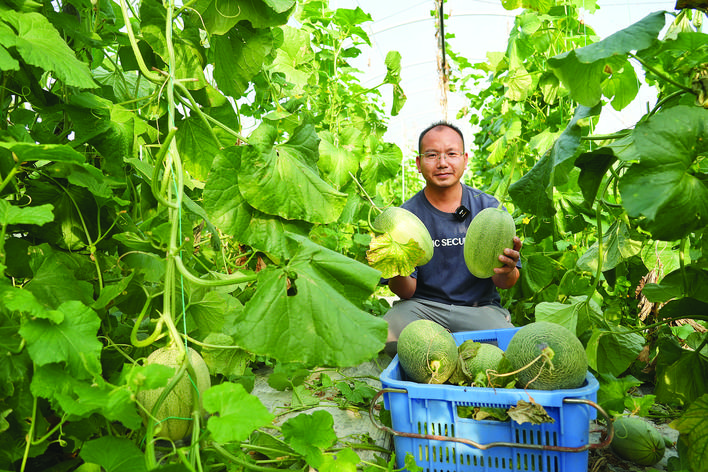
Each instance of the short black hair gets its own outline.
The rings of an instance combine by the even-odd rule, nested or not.
[[[449,122],[445,121],[439,121],[430,125],[421,132],[419,136],[418,143],[418,147],[419,155],[422,151],[422,140],[427,133],[435,128],[440,127],[446,127],[451,129],[457,133],[460,137],[462,141],[463,147],[463,153],[464,151],[464,137],[462,131],[455,125]]]

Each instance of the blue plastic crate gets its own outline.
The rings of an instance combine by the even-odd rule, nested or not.
[[[591,405],[583,403],[570,403],[575,399],[595,401],[599,383],[589,372],[585,383],[581,388],[546,391],[542,390],[502,389],[421,384],[407,380],[396,356],[380,376],[383,389],[401,389],[401,392],[384,391],[384,405],[391,413],[397,467],[403,467],[406,454],[412,453],[417,465],[427,472],[505,471],[579,472],[587,471],[590,421],[596,417],[597,410]],[[539,425],[519,424],[514,421],[476,420],[459,416],[457,406],[510,408],[520,400],[529,401],[529,395],[556,421]],[[467,340],[495,343],[504,351],[518,328],[454,333],[458,345]],[[422,439],[398,434],[442,435],[443,439]],[[584,449],[578,452],[562,450],[540,450],[538,444],[557,449],[566,447]],[[501,442],[514,444],[484,448],[490,444]],[[474,442],[482,447],[461,442],[458,438]]]

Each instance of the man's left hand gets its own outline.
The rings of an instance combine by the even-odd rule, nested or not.
[[[493,281],[496,286],[503,289],[511,288],[516,282],[520,275],[517,266],[520,256],[520,250],[522,246],[521,240],[515,236],[513,240],[513,248],[507,248],[504,250],[504,254],[499,256],[499,260],[504,264],[502,267],[494,269],[495,275],[492,276]]]

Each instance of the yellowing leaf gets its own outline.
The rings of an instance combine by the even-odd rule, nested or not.
[[[543,406],[534,402],[527,402],[520,399],[515,407],[510,407],[507,414],[515,421],[519,424],[528,423],[534,424],[551,423],[556,422],[553,418],[549,416]]]
[[[387,232],[372,239],[367,254],[367,260],[372,267],[380,271],[383,278],[390,278],[397,275],[407,276],[411,274],[415,268],[425,257],[425,252],[416,241],[413,237],[405,244],[398,243]]]

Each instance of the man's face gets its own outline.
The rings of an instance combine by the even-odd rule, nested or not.
[[[469,156],[464,152],[462,139],[453,129],[443,126],[439,126],[426,133],[421,141],[420,155],[416,157],[416,165],[419,171],[423,176],[428,186],[439,188],[448,188],[458,184],[466,168]]]

